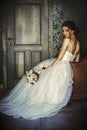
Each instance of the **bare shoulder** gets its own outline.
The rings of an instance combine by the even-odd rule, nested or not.
[[[70,38],[64,38],[64,42],[70,42]]]
[[[68,45],[70,41],[70,39],[68,38],[64,38],[63,43],[64,45]]]

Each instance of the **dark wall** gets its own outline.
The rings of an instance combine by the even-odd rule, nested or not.
[[[82,57],[86,57],[87,59],[87,1],[85,0],[74,0],[76,1],[72,0],[61,0],[63,5],[63,9],[66,15],[67,14],[68,14],[68,18],[69,18],[75,21],[78,26],[79,30],[79,38],[81,45],[81,55]]]

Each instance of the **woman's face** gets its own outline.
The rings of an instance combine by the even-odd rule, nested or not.
[[[66,38],[70,38],[74,33],[74,31],[70,29],[66,26],[63,26],[62,28],[64,37]]]

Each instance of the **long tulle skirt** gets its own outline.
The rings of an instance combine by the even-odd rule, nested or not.
[[[73,72],[70,63],[66,61],[58,61],[58,63],[47,69],[41,74],[38,80],[35,85],[33,85],[27,82],[26,76],[24,75],[20,81],[18,83],[5,98],[0,101],[0,112],[7,114],[5,115],[10,115],[16,118],[22,117],[26,119],[31,119],[31,120],[40,118],[45,117],[49,117],[54,115],[60,111],[60,109],[64,107],[68,102],[70,98],[72,92],[73,74]],[[51,59],[49,59],[45,60],[34,67],[34,70],[37,72],[40,68],[44,66],[46,67],[50,64],[56,59],[53,58]]]

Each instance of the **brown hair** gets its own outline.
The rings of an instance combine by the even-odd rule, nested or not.
[[[75,35],[78,34],[78,28],[74,22],[72,21],[65,21],[62,23],[62,27],[65,26],[72,30],[74,30]]]

